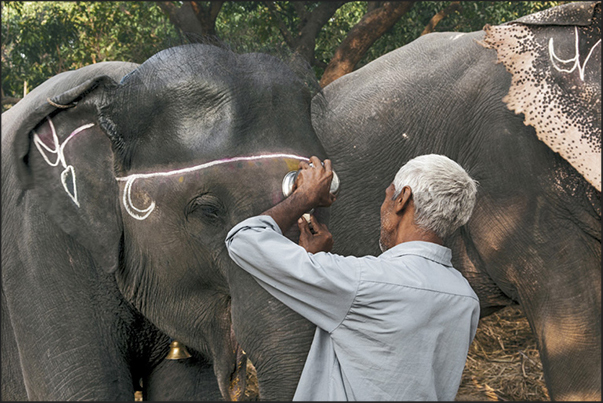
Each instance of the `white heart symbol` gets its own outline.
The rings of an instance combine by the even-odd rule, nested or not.
[[[77,206],[80,207],[77,196],[76,178],[73,166],[69,165],[61,174],[61,181],[65,190],[70,197]],[[70,177],[73,190],[73,195],[67,185],[67,181]]]

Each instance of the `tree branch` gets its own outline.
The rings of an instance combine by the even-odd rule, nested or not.
[[[367,13],[368,13],[375,10],[376,9],[380,8],[383,4],[383,2],[381,1],[367,1]]]
[[[157,3],[159,6],[168,16],[178,8],[171,2],[169,1],[165,1],[163,2],[159,2]]]
[[[277,23],[279,30],[283,36],[287,45],[288,45],[292,50],[294,46],[294,42],[293,37],[288,29],[286,25],[278,13],[278,11],[274,5],[272,1],[264,1],[264,3],[268,8],[270,13],[273,17]]]
[[[223,2],[219,1],[212,1],[210,6],[206,9],[200,2],[194,1],[184,1],[180,7],[176,6],[173,2],[163,1],[156,4],[167,14],[170,21],[192,42],[198,42],[199,39],[208,36],[216,36],[215,25],[215,18],[219,12]]]
[[[224,1],[211,1],[209,13],[209,15],[212,21],[214,21],[214,26],[218,15],[224,3]]]
[[[456,11],[461,11],[460,1],[452,1],[446,8],[442,10],[432,17],[421,34],[421,36],[433,32],[440,21],[450,14]]]
[[[305,20],[307,20],[307,16],[308,14],[306,10],[306,3],[308,2],[292,1],[290,4],[292,5],[301,21],[301,25],[305,24]]]
[[[216,36],[215,23],[218,15],[223,5],[224,1],[210,1],[209,5],[205,6],[202,1],[191,1],[190,4],[196,18],[200,24],[203,31],[203,35],[208,36]]]
[[[4,97],[3,95],[1,102],[2,105],[13,104],[15,104],[19,102],[22,98],[12,97]]]
[[[316,60],[315,58],[313,65],[317,67],[322,68],[323,70],[327,67],[327,63],[324,62],[320,60]]]
[[[322,88],[341,76],[351,72],[373,43],[392,27],[400,18],[412,8],[414,1],[389,1],[384,3],[381,7],[365,14],[359,22],[353,27],[337,49],[333,57],[324,72],[320,82]]]
[[[300,27],[299,34],[294,40],[292,49],[300,54],[306,61],[314,66],[315,58],[314,54],[316,39],[322,28],[342,5],[349,1],[326,1],[321,3],[318,7],[308,14],[306,14],[307,18],[304,25]]]
[[[310,35],[315,38],[322,28],[341,6],[350,1],[338,1],[330,2],[323,2],[309,14],[305,24],[300,31],[302,35]]]

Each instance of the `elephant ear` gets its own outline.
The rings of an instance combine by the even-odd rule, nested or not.
[[[111,77],[103,76],[85,81],[79,85],[53,97],[37,96],[35,103],[27,108],[32,113],[22,113],[8,131],[12,142],[13,160],[19,182],[30,194],[27,199],[41,208],[65,232],[70,235],[90,252],[95,261],[108,272],[115,271],[119,262],[119,250],[122,232],[120,211],[118,201],[118,188],[113,169],[113,157],[110,140],[101,129],[98,120],[98,111],[108,89],[116,85]]]
[[[525,116],[524,123],[535,128],[538,138],[569,162],[581,175],[599,191],[601,191],[601,7],[600,2],[579,2],[568,4],[533,14],[499,26],[484,26],[485,37],[481,45],[497,51],[497,62],[502,63],[512,76],[509,92],[503,99],[509,109]]]

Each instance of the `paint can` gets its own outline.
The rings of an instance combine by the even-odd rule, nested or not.
[[[282,184],[282,192],[284,197],[288,197],[293,191],[294,185],[298,175],[299,175],[300,170],[295,171],[291,171],[286,174],[283,179]],[[333,170],[333,177],[330,186],[330,191],[333,195],[337,195],[340,186],[340,182],[337,174]]]

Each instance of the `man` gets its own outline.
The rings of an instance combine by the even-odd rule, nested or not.
[[[454,400],[459,386],[469,346],[475,334],[479,316],[479,300],[466,280],[451,266],[451,251],[443,245],[443,239],[469,220],[475,202],[476,184],[457,163],[441,155],[424,155],[411,160],[401,168],[386,191],[381,210],[381,256],[347,257],[328,253],[333,243],[328,228],[311,218],[315,233],[311,232],[306,221],[298,217],[312,208],[331,205],[335,198],[329,191],[332,174],[330,161],[311,157],[312,166],[302,161],[295,191],[285,200],[260,215],[241,222],[229,232],[226,242],[230,255],[239,266],[254,276],[260,285],[278,299],[316,325],[317,329],[293,400]],[[301,232],[299,246],[281,235],[297,220]]]

